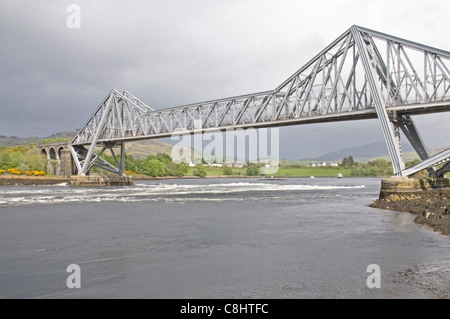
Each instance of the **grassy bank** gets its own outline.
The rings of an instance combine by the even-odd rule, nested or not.
[[[351,169],[347,168],[310,168],[304,167],[306,168],[279,168],[278,172],[273,176],[278,177],[308,177],[312,176],[319,177],[336,177],[340,172],[344,176],[351,176]]]
[[[276,177],[308,177],[312,176],[319,177],[336,177],[340,173],[344,176],[351,176],[351,168],[304,168],[279,168],[277,173],[269,175]],[[221,168],[213,167],[205,167],[206,174],[207,177],[211,177],[216,176],[225,177]],[[232,168],[233,175],[227,175],[231,177],[234,176],[246,176],[246,168]],[[194,169],[190,167],[186,175],[187,176],[193,176]]]

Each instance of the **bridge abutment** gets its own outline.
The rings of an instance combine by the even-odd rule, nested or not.
[[[416,215],[414,221],[420,224],[424,224],[441,233],[450,236],[450,178],[390,178],[382,180],[379,199],[374,202],[371,207],[396,211],[409,212]]]
[[[392,198],[395,198],[425,191],[429,190],[438,189],[450,188],[450,178],[409,178],[391,177],[393,178],[382,179],[379,200],[392,200]]]
[[[133,181],[132,177],[128,176],[105,176],[93,174],[94,175],[74,175],[70,177],[70,186],[79,187],[91,187],[112,186],[129,186],[133,185]]]

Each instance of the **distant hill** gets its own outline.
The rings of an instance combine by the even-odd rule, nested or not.
[[[143,159],[150,155],[156,155],[160,153],[167,153],[170,157],[173,145],[168,144],[155,139],[146,140],[133,142],[128,142],[125,144],[126,154],[131,154],[136,159]]]
[[[379,158],[390,160],[384,140],[379,142],[372,143],[361,146],[348,148],[323,154],[315,158],[310,158],[302,159],[292,162],[300,162],[304,164],[311,161],[340,162],[344,157],[352,156],[354,160],[363,163]],[[135,159],[145,158],[149,155],[156,155],[159,153],[164,153],[171,155],[173,145],[156,139],[145,140],[126,143],[126,153],[133,155]],[[38,143],[45,139],[66,138],[70,140],[75,137],[77,131],[59,132],[47,137],[35,137],[21,138],[13,136],[0,136],[0,146],[11,147],[21,145],[27,145],[31,143]],[[404,161],[410,161],[418,157],[409,144],[404,142],[403,149]],[[439,150],[431,150],[430,153],[432,154]]]
[[[0,146],[12,147],[20,145],[22,145],[26,146],[30,144],[35,144],[39,143],[43,140],[47,139],[64,138],[71,139],[76,135],[76,131],[71,131],[73,132],[63,132],[57,133],[47,137],[39,137],[41,136],[35,137],[20,138],[18,137],[12,136],[6,137],[8,136],[0,136]]]
[[[150,155],[156,155],[160,153],[165,153],[170,155],[172,150],[173,145],[162,142],[155,139],[150,140],[146,140],[126,143],[126,153],[133,155],[134,158],[145,158]],[[64,138],[71,140],[74,138],[78,130],[74,131],[68,132],[61,132],[53,134],[47,137],[35,137],[21,138],[13,136],[8,137],[6,136],[0,136],[0,146],[11,147],[22,145],[26,146],[33,143],[37,144],[43,140],[47,139]]]
[[[25,146],[32,143],[39,143],[39,141],[43,138],[38,137],[22,138],[17,137],[13,136],[8,137],[6,136],[0,136],[0,146],[12,147],[20,145],[25,145]]]

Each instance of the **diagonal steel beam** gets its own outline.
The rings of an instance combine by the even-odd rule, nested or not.
[[[371,92],[371,97],[373,98],[379,121],[381,125],[384,137],[386,142],[393,167],[394,175],[397,176],[402,176],[402,170],[404,169],[404,165],[398,143],[396,141],[396,137],[388,115],[386,109],[380,90],[376,83],[376,72],[374,62],[369,58],[369,54],[362,38],[360,31],[357,27],[353,26],[351,29],[352,34],[363,62],[366,76]]]
[[[85,162],[83,166],[81,169],[80,175],[84,175],[88,172],[89,168],[89,164],[91,160],[94,151],[95,145],[96,145],[105,126],[109,113],[111,110],[112,105],[112,101],[115,97],[114,98],[114,94],[110,94],[109,98],[106,102],[101,119],[98,125],[97,125],[95,134],[92,141],[91,146],[86,156]]]
[[[403,171],[403,176],[410,176],[416,173],[433,166],[450,161],[450,148],[449,148],[433,156],[432,156],[425,160]]]

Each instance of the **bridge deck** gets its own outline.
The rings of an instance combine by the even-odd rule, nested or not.
[[[295,118],[281,118],[275,121],[271,121],[233,125],[226,125],[209,128],[204,128],[200,130],[178,130],[175,132],[163,132],[158,134],[145,135],[145,134],[127,137],[100,138],[97,143],[117,143],[169,137],[175,135],[215,132],[220,131],[226,131],[227,129],[244,128],[265,128],[285,126],[332,122],[351,121],[360,120],[377,119],[377,113],[375,108],[367,108],[367,109],[355,111],[348,111],[340,113],[335,113],[323,115],[312,115],[307,117]],[[423,104],[415,104],[387,107],[387,112],[395,112],[402,115],[420,115],[444,112],[450,111],[450,101],[444,101],[446,102]],[[92,141],[73,141],[72,145],[82,146],[83,145],[90,145]],[[160,110],[154,112],[164,112],[184,109],[186,106]]]

